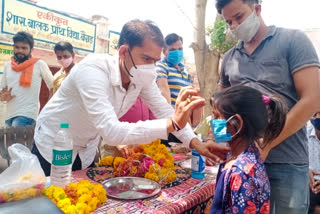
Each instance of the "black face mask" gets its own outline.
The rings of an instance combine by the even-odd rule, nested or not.
[[[13,56],[16,61],[16,62],[21,63],[22,63],[27,60],[31,57],[31,54],[28,55],[22,58],[17,57],[15,53],[14,54]]]

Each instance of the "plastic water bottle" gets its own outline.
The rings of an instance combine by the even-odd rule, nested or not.
[[[198,179],[203,179],[205,176],[205,171],[206,159],[205,157],[200,155],[196,150],[192,150],[192,154],[191,169],[191,177]]]
[[[54,140],[53,148],[52,152],[53,156],[51,167],[51,172],[50,179],[51,185],[60,186],[60,187],[64,187],[70,183],[71,181],[72,166],[72,162],[73,144],[71,135],[69,132],[69,124],[67,123],[61,123],[60,125],[60,129],[57,134]]]

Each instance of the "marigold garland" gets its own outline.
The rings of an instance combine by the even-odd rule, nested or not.
[[[44,190],[44,195],[51,199],[64,213],[69,214],[88,214],[94,211],[98,207],[102,205],[107,199],[106,192],[101,184],[92,184],[86,180],[82,180],[78,183],[71,183],[64,189],[60,187],[52,185]]]
[[[168,151],[165,145],[161,144],[159,139],[149,144],[144,145],[140,145],[134,148],[130,156],[126,159],[119,157],[106,156],[99,161],[98,166],[108,165],[109,166],[113,165],[114,169],[113,174],[116,176],[129,176],[144,177],[148,179],[153,180],[160,183],[170,183],[176,179],[176,175],[173,157]]]

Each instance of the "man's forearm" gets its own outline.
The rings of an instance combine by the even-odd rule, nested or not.
[[[288,112],[286,122],[284,127],[282,131],[278,137],[271,142],[268,146],[271,149],[278,145],[286,139],[295,133],[305,125],[315,112],[320,112],[319,106],[320,105],[315,102],[320,102],[320,100],[315,101],[315,100],[308,98],[304,99],[300,99],[294,107]]]
[[[164,90],[161,89],[161,93],[163,97],[164,96],[168,103],[171,104],[171,96],[170,98],[171,94],[170,96],[170,91]]]

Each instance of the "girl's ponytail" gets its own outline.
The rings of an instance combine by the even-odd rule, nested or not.
[[[267,108],[268,116],[267,125],[265,129],[265,133],[263,138],[264,140],[264,145],[266,145],[279,136],[284,126],[286,121],[286,117],[288,110],[287,106],[282,97],[281,97],[277,95],[266,96],[264,94],[262,98]]]

